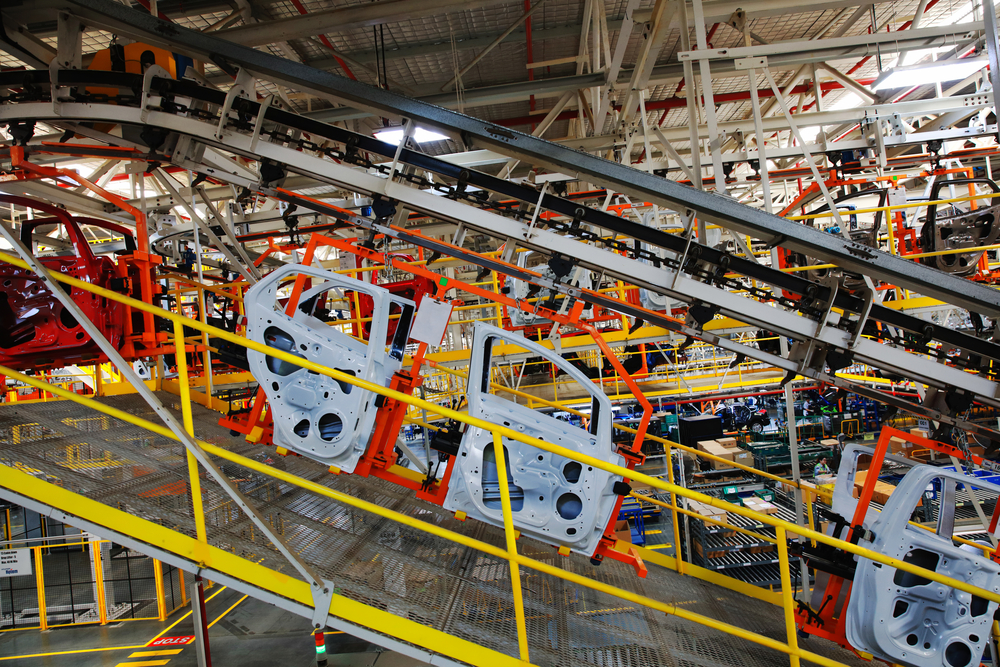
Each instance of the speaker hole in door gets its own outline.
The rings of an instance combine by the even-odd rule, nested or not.
[[[336,380],[341,390],[345,394],[350,394],[354,386],[346,382],[340,380]],[[355,371],[347,369],[336,368],[334,369],[338,371],[356,378],[357,374]]]
[[[972,650],[965,644],[957,641],[949,644],[945,651],[945,662],[952,667],[966,667],[970,662],[972,658]]]
[[[303,357],[295,348],[294,339],[288,334],[279,328],[271,326],[266,329],[264,335],[265,344],[269,346],[301,358]],[[301,367],[291,363],[267,355],[265,359],[267,368],[272,372],[280,376],[287,376],[301,369]]]
[[[572,520],[578,517],[582,511],[582,501],[578,495],[571,493],[563,493],[557,500],[556,508],[559,515],[563,518],[568,520]]]
[[[72,329],[77,327],[80,325],[68,309],[62,308],[60,311],[59,318],[60,324],[67,329]]]
[[[987,613],[989,604],[987,599],[973,595],[970,604],[970,610],[973,617],[978,617]]]
[[[326,441],[330,441],[336,438],[341,434],[343,427],[342,419],[337,415],[332,413],[328,413],[321,416],[317,424],[321,438]]]

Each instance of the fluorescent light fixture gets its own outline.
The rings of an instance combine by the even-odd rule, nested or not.
[[[963,79],[989,65],[986,57],[955,59],[916,65],[892,68],[882,73],[872,85],[873,90],[906,88],[926,84],[931,84]]]
[[[398,145],[401,142],[404,135],[404,128],[400,127],[393,127],[374,132],[374,136],[381,141],[394,145]],[[410,137],[418,143],[423,143],[433,141],[439,141],[449,139],[446,135],[417,127]]]

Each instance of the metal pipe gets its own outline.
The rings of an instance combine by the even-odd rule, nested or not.
[[[505,550],[441,527],[309,481],[203,441],[198,444],[210,454],[315,493],[506,560],[512,558],[521,565],[685,619],[690,620],[786,653],[792,652],[790,647],[775,640],[696,614],[542,563],[521,555],[512,556]],[[667,484],[661,480],[561,447],[523,435],[516,431],[447,409],[461,421],[533,445],[542,450],[617,474],[624,474],[632,479],[666,491],[675,491],[681,495],[729,512],[800,534],[837,547],[849,552],[932,580],[1000,603],[1000,594],[982,589],[898,559],[800,527],[771,515],[759,515],[755,512],[697,492]],[[33,386],[41,386],[65,398],[172,439],[178,439],[169,429],[128,413],[0,366],[0,372]],[[352,379],[353,384],[408,403],[417,400],[404,394],[340,373]],[[315,366],[328,375],[336,372],[276,349],[267,348],[275,357],[304,367]],[[840,665],[833,661],[799,649],[798,655],[823,665]]]
[[[510,556],[509,562],[518,640],[519,656],[522,661],[529,662],[529,657],[522,591],[519,570],[516,558],[518,553],[512,512],[505,451],[501,436],[494,431],[493,437],[494,451],[502,508],[502,515],[507,551]]]
[[[178,381],[183,423],[185,430],[191,437],[195,436],[190,401],[190,390],[186,354],[186,346],[183,334],[183,324],[175,320],[174,325],[175,358],[178,374]],[[195,521],[197,538],[203,542],[207,542],[207,537],[198,463],[193,454],[190,451],[186,452],[192,507],[192,515]],[[178,298],[177,305],[180,310],[180,302]]]
[[[674,485],[636,471],[523,434],[511,428],[495,424],[446,407],[435,405],[409,395],[319,364],[194,320],[185,320],[177,314],[60,273],[51,278],[172,321],[187,321],[190,326],[250,349],[306,369],[413,406],[425,408],[475,427],[482,428],[553,454],[583,463],[620,476],[718,508],[731,513],[775,526],[780,526],[811,539],[831,545],[853,554],[945,584],[952,587],[1000,603],[1000,594],[992,592],[856,545],[839,540],[769,515],[764,515],[710,496]],[[171,439],[183,441],[186,432],[165,427],[23,374],[10,368],[0,366],[0,374],[71,400]],[[205,453],[235,462],[260,472],[317,492],[333,491],[233,453],[203,441],[197,441],[196,445]],[[21,268],[34,270],[28,263],[0,251],[0,260]],[[428,524],[424,529],[444,537],[450,532]],[[399,521],[408,525],[424,523],[402,515]],[[527,561],[529,567],[537,567],[532,559],[518,556],[518,562]],[[351,504],[364,502],[339,493],[338,498],[350,498]],[[366,504],[365,510],[376,512]]]

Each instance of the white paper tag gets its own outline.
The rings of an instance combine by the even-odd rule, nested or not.
[[[441,301],[425,296],[421,301],[411,329],[410,339],[426,343],[432,346],[440,346],[443,339],[453,310],[453,304],[449,301]]]
[[[0,578],[5,577],[32,575],[32,567],[30,549],[13,549],[9,550],[0,550]]]

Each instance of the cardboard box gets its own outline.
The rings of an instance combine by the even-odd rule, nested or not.
[[[726,552],[725,550],[709,550],[706,554],[700,541],[694,541],[692,546],[694,550],[698,555],[708,559],[715,558],[719,558],[725,556]]]
[[[706,448],[705,452],[729,461],[732,461],[734,456],[734,452],[725,448],[717,443],[715,443]]]
[[[872,495],[872,501],[884,506],[896,488],[894,485],[878,480],[875,484]],[[856,498],[860,498],[861,493],[867,477],[867,471],[860,471],[856,474],[853,495]],[[917,504],[917,507],[922,506],[922,498]]]
[[[836,446],[840,443],[837,439],[833,438],[829,438],[820,440],[820,444],[825,446],[832,447]]]
[[[723,459],[723,461],[711,459],[714,468],[717,469],[731,467],[728,463],[733,461],[734,452],[724,447],[715,440],[699,441],[697,447],[702,452]]]
[[[696,501],[688,500],[688,509],[695,513],[724,523],[728,523],[728,514],[723,510]]]
[[[929,431],[923,429],[917,428],[910,429],[910,434],[927,439],[930,439],[930,435]]]
[[[717,446],[722,446],[715,440],[706,440],[702,441],[697,441],[697,450],[705,452],[709,451],[709,448]]]
[[[884,505],[892,494],[896,487],[890,484],[881,481],[875,482],[875,487],[873,491],[872,500],[877,503]]]
[[[732,454],[732,459],[734,462],[753,467],[753,455],[749,452],[742,450],[735,450]]]
[[[761,500],[758,499],[755,505],[758,511],[762,513],[769,515],[777,513],[778,507],[770,502]]]
[[[736,438],[730,437],[726,437],[717,439],[716,442],[724,447],[729,448],[733,448],[738,447],[738,443]]]
[[[889,441],[889,453],[897,456],[910,457],[916,447],[914,444],[897,436],[892,436]]]
[[[632,543],[632,537],[630,525],[627,520],[618,520],[615,524],[615,528],[614,533],[617,539],[630,544]]]
[[[743,498],[742,501],[745,507],[761,514],[775,514],[778,510],[777,506],[767,501],[754,497]]]

